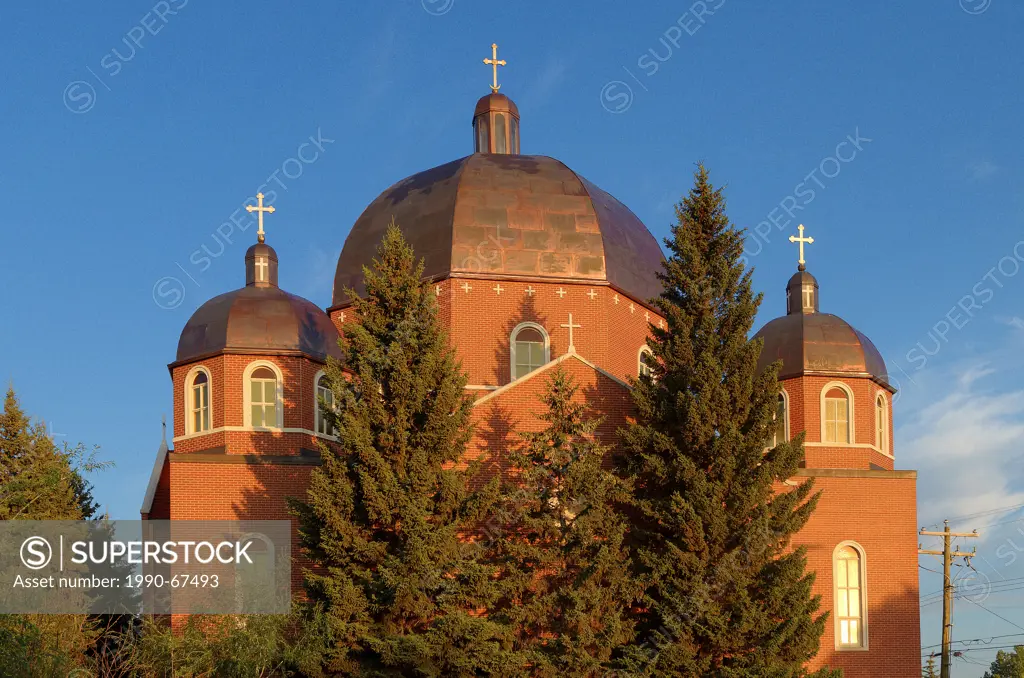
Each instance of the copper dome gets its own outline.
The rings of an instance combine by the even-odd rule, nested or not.
[[[278,262],[276,253],[270,246],[260,243],[249,248],[246,254],[246,286],[210,299],[194,312],[181,333],[174,365],[189,362],[224,352],[287,355],[304,355],[317,360],[325,360],[327,356],[340,357],[337,329],[326,313],[312,302],[281,290],[277,285]]]
[[[626,206],[555,159],[544,156],[477,154],[410,176],[386,190],[359,217],[348,236],[338,262],[333,293],[333,305],[348,303],[345,286],[363,292],[362,267],[371,261],[389,223],[394,218],[419,257],[425,258],[425,277],[436,279],[455,273],[480,273],[490,277],[605,282],[642,303],[659,294],[662,287],[656,276],[664,258],[656,239]]]
[[[804,313],[796,312],[772,320],[756,333],[755,338],[763,338],[764,344],[758,365],[759,372],[776,360],[783,360],[778,379],[809,375],[838,376],[845,375],[867,377],[891,391],[896,391],[889,383],[886,366],[881,355],[870,339],[839,317],[825,313]]]

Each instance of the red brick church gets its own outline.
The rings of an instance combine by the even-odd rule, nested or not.
[[[327,356],[338,357],[337,340],[350,305],[344,288],[362,289],[361,266],[369,263],[392,218],[425,262],[425,275],[438,299],[440,316],[468,376],[467,393],[474,399],[476,431],[470,451],[498,470],[518,430],[537,425],[538,396],[552,367],[560,363],[572,374],[595,414],[604,415],[607,442],[630,413],[630,380],[647,368],[649,327],[664,322],[647,300],[658,295],[662,252],[656,239],[627,207],[556,159],[520,153],[520,116],[513,101],[493,88],[473,111],[473,154],[400,180],[371,202],[351,229],[338,262],[331,307],[326,310],[278,288],[278,256],[264,241],[261,211],[259,241],[245,254],[245,286],[205,302],[187,322],[169,368],[173,391],[173,450],[161,445],[142,507],[143,519],[288,519],[285,496],[303,496],[310,472],[319,462],[318,443],[333,440],[318,412],[317,395],[329,396],[322,380]],[[870,340],[836,315],[819,312],[819,285],[802,266],[787,284],[787,313],[769,322],[757,335],[764,339],[763,365],[783,359],[777,436],[788,437],[806,431],[806,467],[786,483],[791,486],[813,479],[823,495],[818,509],[796,543],[806,545],[824,607],[832,612],[815,664],[843,668],[847,678],[920,676],[915,471],[894,471],[892,387],[883,360]]]

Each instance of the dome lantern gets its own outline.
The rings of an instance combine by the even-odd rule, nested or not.
[[[799,313],[810,314],[819,312],[819,285],[813,275],[803,270],[793,275],[787,284],[786,292],[787,314],[791,315]]]
[[[499,93],[500,88],[497,71],[498,67],[507,65],[506,60],[497,60],[497,44],[492,44],[492,58],[484,59],[484,63],[493,67],[493,82],[490,93],[479,100],[476,106],[473,118],[474,152],[517,155],[520,151],[519,124],[520,119],[518,109],[514,102],[507,96]]]

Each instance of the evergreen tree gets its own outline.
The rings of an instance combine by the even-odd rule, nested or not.
[[[991,663],[989,671],[985,673],[984,678],[1024,678],[1024,645],[1019,645],[1014,647],[1013,652],[1007,652],[1002,650],[998,650],[995,660]]]
[[[42,424],[33,424],[21,407],[13,388],[8,387],[0,420],[0,520],[79,520],[96,512],[90,486],[84,478],[84,472],[105,466],[94,461],[94,454],[86,455],[83,445],[57,447]],[[97,619],[83,614],[49,615],[0,615],[0,675],[39,676],[63,675],[86,663],[86,654],[95,644],[100,634]]]
[[[501,627],[480,614],[493,596],[492,572],[478,561],[476,549],[466,549],[461,539],[474,530],[496,491],[496,482],[479,492],[469,490],[470,471],[459,467],[470,433],[470,403],[464,395],[465,378],[437,318],[436,295],[421,282],[423,267],[395,224],[390,225],[371,268],[364,268],[366,292],[362,299],[350,291],[357,320],[346,324],[341,341],[345,363],[328,365],[336,409],[321,408],[338,436],[337,452],[322,446],[322,465],[313,472],[305,501],[292,502],[300,522],[300,542],[316,567],[306,575],[306,590],[313,604],[323,610],[334,642],[327,658],[327,671],[350,675],[387,676],[433,676],[518,675]]]
[[[5,399],[3,413],[0,417],[0,519],[75,520],[82,518],[80,489],[84,482],[73,465],[74,459],[56,446],[42,424],[32,424],[20,406],[13,387],[9,387]]]
[[[939,678],[935,670],[935,655],[931,654],[928,658],[925,665],[923,673],[923,678]]]
[[[768,450],[778,394],[777,363],[760,375],[755,371],[762,343],[748,339],[761,297],[751,291],[751,273],[742,265],[743,237],[728,221],[722,192],[711,185],[706,168],[699,165],[692,190],[676,208],[677,221],[666,243],[671,253],[660,276],[665,291],[653,302],[666,318],[666,329],[653,328],[654,377],[640,379],[633,392],[638,419],[623,432],[623,450],[617,461],[620,473],[634,485],[629,538],[637,572],[648,583],[637,632],[641,642],[624,654],[623,668],[642,675],[673,676],[785,678],[808,675],[802,665],[817,653],[827,614],[818,614],[819,598],[811,594],[813,575],[806,572],[804,549],[789,549],[791,536],[805,525],[818,500],[809,481],[782,493],[772,488],[795,474],[803,457],[802,436]],[[815,676],[834,675],[824,669]]]
[[[547,409],[540,417],[547,425],[539,432],[522,433],[524,444],[509,454],[510,483],[504,489],[500,515],[506,529],[495,537],[491,550],[502,574],[503,595],[490,611],[491,619],[510,625],[518,647],[524,650],[536,676],[594,676],[615,651],[633,639],[633,623],[628,617],[628,606],[643,593],[629,574],[629,557],[624,547],[625,519],[615,508],[626,499],[626,486],[601,465],[609,449],[594,438],[601,419],[587,418],[586,406],[575,401],[578,387],[560,365],[550,379],[542,399]]]

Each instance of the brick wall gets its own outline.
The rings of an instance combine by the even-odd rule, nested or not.
[[[580,386],[578,398],[587,402],[595,415],[606,417],[598,433],[606,443],[615,443],[615,431],[630,417],[631,399],[622,382],[637,376],[639,352],[659,318],[650,309],[603,284],[533,283],[466,277],[437,282],[440,321],[448,331],[471,384],[488,388],[473,392],[478,401],[472,416],[476,432],[466,456],[484,463],[479,483],[506,469],[509,448],[520,443],[519,432],[540,428],[541,397],[551,372],[548,368],[511,386],[509,334],[522,321],[538,322],[549,334],[552,360],[565,355],[568,348],[568,313],[573,313],[575,353],[593,365],[571,356],[560,362]],[[916,479],[906,472],[891,472],[894,460],[867,447],[810,445],[806,450],[808,467],[794,480],[798,483],[813,474],[822,496],[817,512],[794,542],[808,547],[809,567],[817,572],[815,588],[826,611],[833,607],[832,554],[837,544],[849,540],[861,545],[866,556],[869,648],[865,651],[837,651],[831,621],[813,665],[844,667],[847,678],[881,676],[900,678],[919,675],[919,620],[916,544]],[[273,458],[316,448],[317,439],[306,433],[225,431],[177,440],[160,477],[151,513],[152,518],[193,519],[288,519],[286,496],[303,496],[312,466],[276,462]],[[314,429],[315,375],[322,365],[305,357],[228,355],[200,361],[212,374],[212,427],[243,426],[243,370],[253,360],[272,360],[284,374],[285,428]],[[792,436],[805,429],[809,443],[821,443],[821,390],[831,378],[810,376],[786,380]],[[883,389],[864,377],[842,378],[854,394],[854,441],[875,444],[874,397]],[[176,439],[184,435],[184,379],[192,364],[173,368]],[[351,312],[343,308],[332,311],[332,320],[340,327]],[[264,456],[270,463],[259,463],[236,455]],[[236,458],[218,463],[214,452]],[[301,575],[297,568],[292,579],[298,590]],[[886,393],[890,420],[892,398]],[[893,450],[890,424],[888,450]]]
[[[850,468],[861,469],[878,468],[888,470],[894,469],[892,411],[892,395],[868,378],[852,376],[842,377],[804,376],[783,380],[782,384],[788,397],[791,437],[802,431],[806,433],[805,442],[810,444],[805,447],[807,468]],[[840,445],[822,446],[822,392],[826,385],[835,382],[840,382],[850,388],[853,394],[853,409],[852,446]],[[879,394],[883,395],[886,403],[886,416],[889,424],[886,428],[888,441],[884,453],[868,446],[877,447],[875,401]]]
[[[501,386],[510,382],[510,334],[521,322],[530,321],[542,325],[549,335],[551,359],[566,354],[568,346],[568,314],[573,313],[574,337],[576,352],[599,367],[624,380],[637,377],[639,352],[649,337],[649,322],[658,323],[661,319],[655,312],[604,283],[586,284],[524,282],[466,277],[448,279],[437,283],[440,320],[449,333],[472,386]],[[351,310],[337,309],[330,315],[341,330],[341,312],[351,319]]]
[[[851,540],[861,547],[865,558],[867,614],[867,650],[836,650],[835,616],[829,620],[821,640],[819,654],[810,666],[816,668],[826,665],[844,670],[844,678],[915,678],[921,675],[916,498],[916,478],[914,472],[854,471],[815,471],[808,468],[806,475],[830,474],[814,478],[815,488],[822,493],[817,509],[792,544],[807,547],[808,569],[816,572],[814,593],[821,596],[823,610],[833,610],[834,602],[833,553],[840,543]],[[793,479],[797,482],[806,482],[807,475]]]

